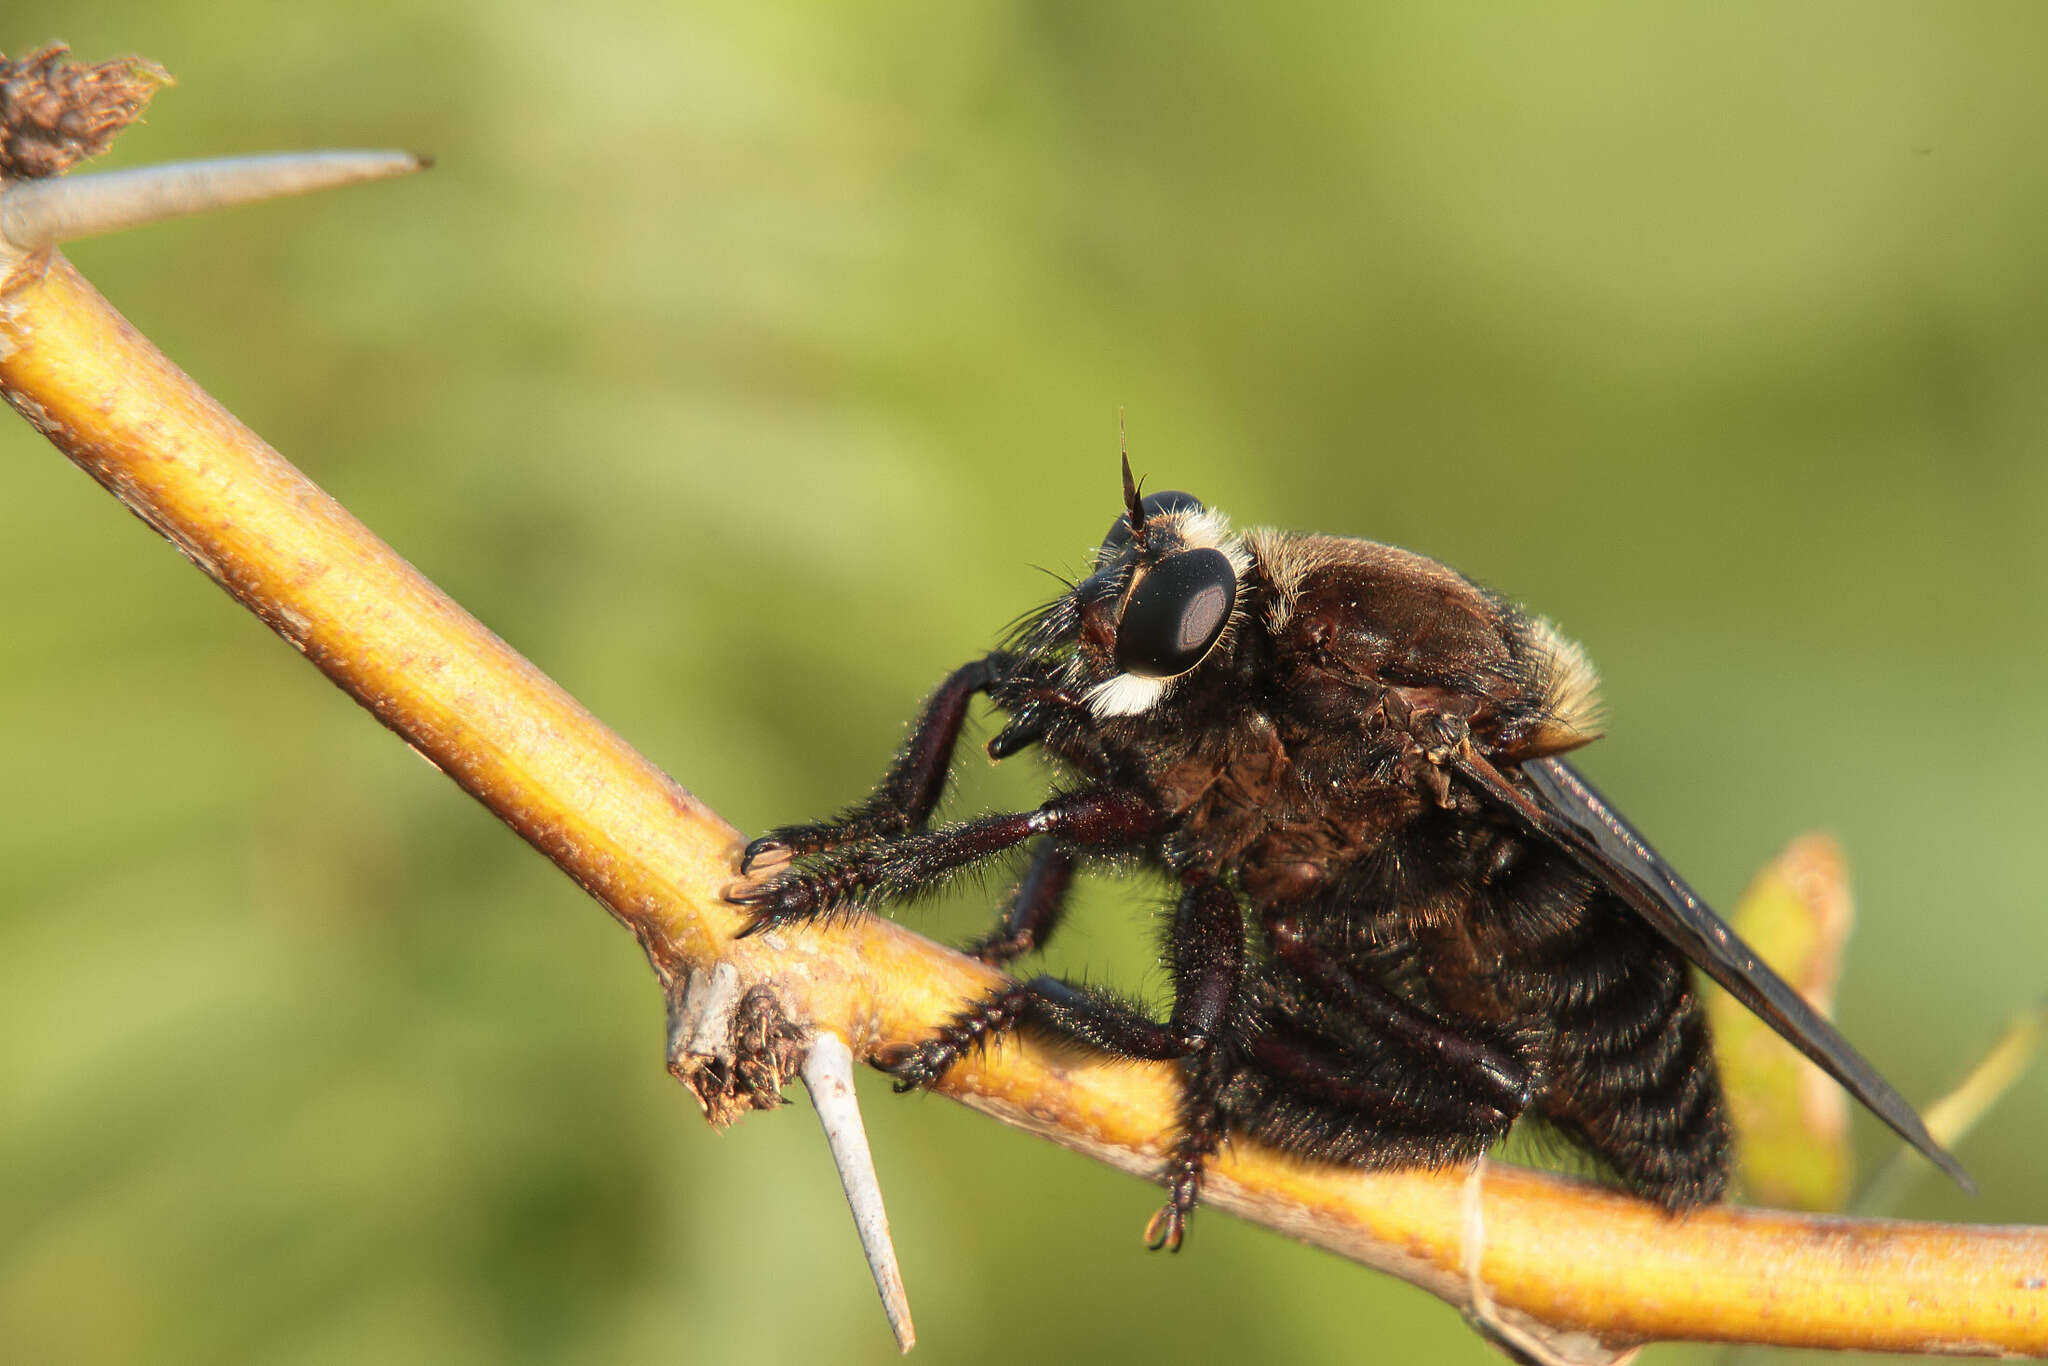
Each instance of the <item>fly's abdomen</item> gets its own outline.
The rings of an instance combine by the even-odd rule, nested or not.
[[[1520,987],[1530,1010],[1548,1018],[1547,1081],[1535,1109],[1565,1136],[1591,1153],[1633,1191],[1676,1211],[1718,1199],[1726,1189],[1731,1144],[1704,1011],[1682,956],[1609,895],[1572,876],[1582,898],[1568,915],[1550,907],[1548,932],[1530,945]]]
[[[1541,1102],[1545,1117],[1612,1167],[1630,1188],[1675,1210],[1719,1199],[1727,1185],[1730,1140],[1704,1012],[1676,950],[1650,943],[1643,952],[1602,966],[1600,1004],[1582,1018],[1566,1018],[1554,1037],[1555,1089]]]

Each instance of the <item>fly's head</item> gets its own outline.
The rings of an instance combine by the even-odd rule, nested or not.
[[[1110,526],[1094,556],[1093,572],[1025,624],[1015,640],[1021,672],[1083,714],[1080,719],[1095,727],[1157,722],[1170,699],[1208,675],[1227,672],[1236,634],[1243,628],[1253,557],[1225,517],[1186,492],[1168,491],[1140,497],[1127,461],[1123,468],[1125,508]],[[990,748],[997,756],[1014,748],[1000,735]]]

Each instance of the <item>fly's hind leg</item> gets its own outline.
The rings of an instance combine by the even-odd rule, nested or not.
[[[1358,975],[1309,939],[1293,914],[1274,911],[1263,919],[1266,936],[1276,958],[1313,987],[1344,1003],[1361,1018],[1480,1089],[1497,1106],[1512,1116],[1527,1108],[1534,1096],[1535,1080],[1526,1064],[1499,1044],[1455,1028],[1406,1002],[1380,983]]]

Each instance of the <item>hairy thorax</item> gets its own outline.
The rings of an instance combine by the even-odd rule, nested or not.
[[[1392,745],[1358,742],[1365,719],[1352,716],[1353,737],[1334,742],[1327,730],[1299,728],[1254,708],[1232,725],[1210,733],[1228,737],[1226,742],[1200,746],[1155,770],[1153,785],[1166,809],[1175,814],[1162,851],[1174,872],[1216,874],[1234,867],[1248,896],[1261,903],[1292,904],[1320,893],[1425,807],[1420,795],[1372,779],[1385,771],[1398,753]]]

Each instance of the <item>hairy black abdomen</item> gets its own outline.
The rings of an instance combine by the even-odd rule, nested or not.
[[[1301,908],[1301,920],[1318,951],[1358,980],[1376,984],[1426,1015],[1444,1035],[1484,1048],[1527,1075],[1530,1113],[1581,1148],[1632,1192],[1676,1210],[1715,1200],[1726,1188],[1730,1143],[1702,1009],[1682,956],[1574,864],[1551,848],[1453,812],[1430,812],[1389,833],[1328,892]],[[1286,1150],[1357,1166],[1442,1165],[1475,1157],[1503,1135],[1521,1110],[1481,1075],[1388,1034],[1354,1009],[1270,958],[1256,965],[1248,982],[1249,1017],[1224,1103],[1235,1128]]]
[[[1731,1142],[1704,1012],[1684,957],[1617,899],[1560,855],[1540,846],[1523,845],[1481,892],[1481,914],[1494,916],[1508,954],[1502,986],[1548,1025],[1544,1087],[1532,1107],[1546,1122],[1593,1155],[1633,1192],[1676,1211],[1718,1199],[1726,1190]]]

